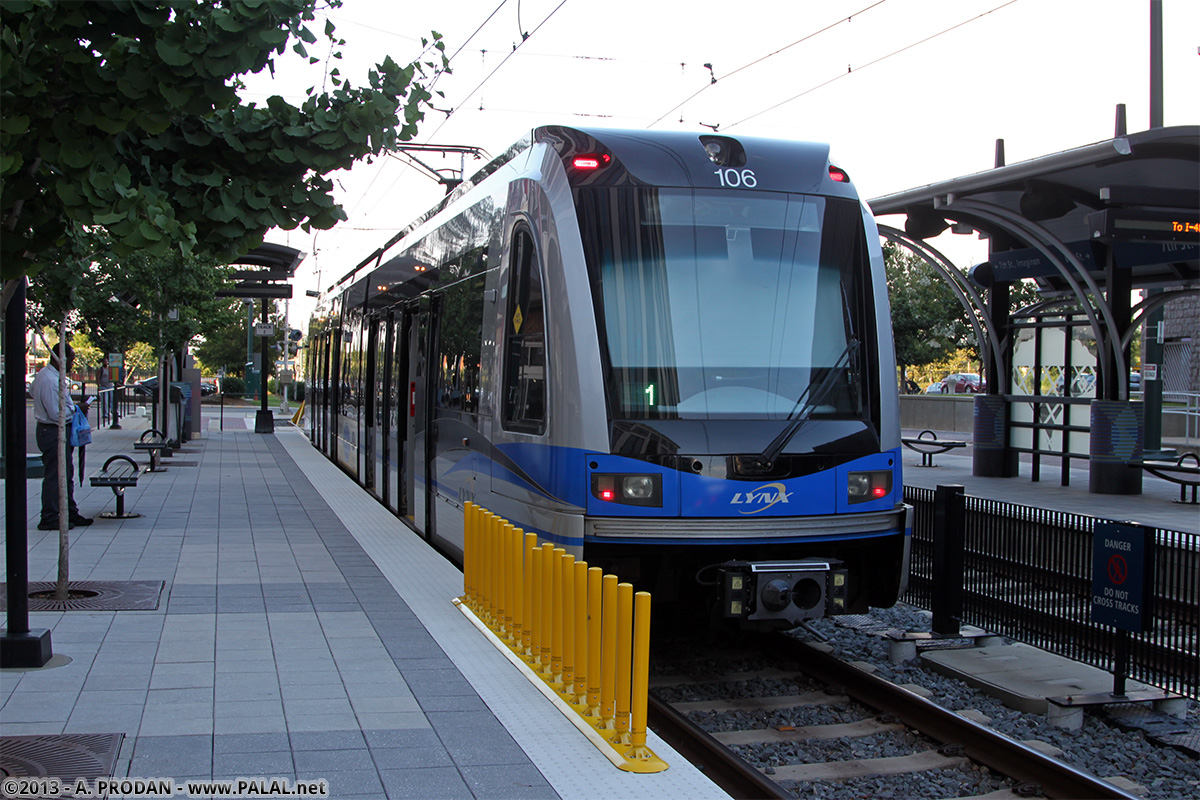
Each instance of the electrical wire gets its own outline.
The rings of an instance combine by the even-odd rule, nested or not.
[[[881,5],[888,0],[877,0],[877,1],[845,18],[839,20],[796,41],[733,70],[719,79],[714,78],[694,93],[664,113],[646,127],[652,127],[703,92],[722,80],[727,80],[733,76],[789,49],[805,42],[840,25],[850,22],[853,18]]]
[[[727,130],[778,108],[826,86],[851,74],[855,73],[926,43],[1013,4],[1018,0],[1010,0],[1000,5],[974,17],[954,25],[925,38],[866,63],[855,69],[851,69],[798,94],[742,119],[726,127]]]

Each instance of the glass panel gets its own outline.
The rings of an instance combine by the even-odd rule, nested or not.
[[[865,266],[861,213],[856,203],[819,197],[762,192],[729,191],[585,189],[579,199],[590,266],[598,280],[615,415],[622,418],[736,418],[785,419],[799,410],[798,400],[837,366],[840,374],[825,398],[809,397],[815,415],[860,416],[862,395],[853,374],[858,354],[839,365],[852,335],[851,303]]]

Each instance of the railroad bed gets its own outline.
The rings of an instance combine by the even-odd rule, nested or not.
[[[897,716],[853,700],[853,666],[834,667],[847,686],[821,682],[802,673],[803,660],[760,652],[749,638],[736,647],[674,641],[654,662],[651,692],[787,790],[805,798],[874,797],[1056,796],[1037,784],[1059,780],[1047,774],[1012,778],[966,757],[972,747],[1005,750],[1009,745],[944,743],[903,724]],[[918,661],[899,665],[889,663],[887,639],[824,619],[787,636],[816,644],[844,662],[858,662],[877,677],[902,686],[940,706],[981,725],[980,736],[994,730],[1030,749],[1112,783],[1112,796],[1171,798],[1200,796],[1200,766],[1194,753],[1156,742],[1140,730],[1123,729],[1116,719],[1088,713],[1081,730],[1069,731],[1051,726],[1043,715],[1018,712],[960,681],[938,674]],[[873,613],[875,628],[928,629],[928,615],[905,607]],[[1186,720],[1169,719],[1174,730],[1189,726],[1200,742],[1200,714],[1192,702]],[[1012,760],[1029,762],[1018,743]],[[1152,715],[1142,710],[1143,723]]]

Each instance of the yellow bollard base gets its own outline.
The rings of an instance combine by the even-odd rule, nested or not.
[[[643,745],[637,746],[626,743],[612,743],[594,727],[593,721],[584,716],[586,706],[574,704],[560,694],[561,685],[556,689],[549,676],[543,674],[525,658],[523,654],[497,636],[470,607],[467,597],[451,600],[461,612],[543,693],[597,748],[611,762],[620,769],[628,772],[646,774],[661,772],[669,768],[668,764]]]

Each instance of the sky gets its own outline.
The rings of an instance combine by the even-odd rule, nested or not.
[[[676,130],[826,142],[867,199],[992,168],[997,138],[1003,138],[1008,164],[1113,137],[1117,103],[1125,103],[1130,133],[1149,128],[1149,0],[756,0],[685,2],[678,0],[455,0],[439,3],[404,0],[345,0],[341,8],[323,8],[310,29],[320,37],[327,17],[345,43],[341,61],[328,60],[325,40],[309,48],[317,64],[290,55],[277,63],[276,74],[247,75],[243,99],[261,104],[273,93],[299,105],[308,87],[323,87],[332,66],[353,84],[365,84],[368,70],[387,56],[402,64],[419,58],[432,30],[442,34],[452,71],[435,79],[436,97],[414,142],[480,147],[493,156],[540,125]],[[305,329],[312,305],[305,290],[324,290],[442,197],[445,189],[400,158],[387,156],[334,175],[337,196],[350,218],[328,232],[272,231],[266,239],[309,253],[297,272],[289,311],[292,324]],[[1200,0],[1163,0],[1164,125],[1200,125]],[[984,259],[985,246],[972,236],[945,234],[934,243],[964,268]],[[429,166],[458,170],[462,156],[418,155]],[[468,177],[487,161],[465,157]]]

